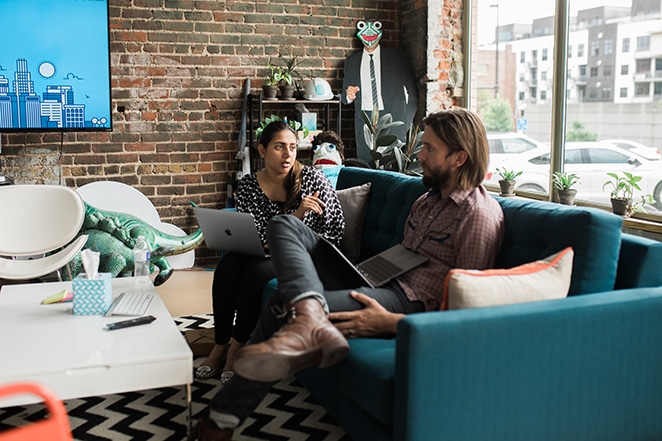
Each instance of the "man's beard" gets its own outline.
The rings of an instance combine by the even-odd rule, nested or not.
[[[438,168],[434,169],[430,169],[428,174],[423,174],[422,182],[427,188],[431,188],[440,190],[446,186],[450,180],[451,176],[451,173],[449,169],[443,169]]]

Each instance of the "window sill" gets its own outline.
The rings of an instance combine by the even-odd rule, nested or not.
[[[624,218],[623,228],[630,229],[658,235],[662,235],[662,216],[658,214],[641,213],[637,212],[632,217]],[[543,194],[517,190],[516,197],[554,203],[548,200],[548,196]],[[599,209],[610,212],[612,207],[594,202],[578,199],[575,201],[577,206],[585,206]],[[484,185],[489,192],[499,195],[499,187],[491,185]],[[656,240],[662,240],[659,236]]]

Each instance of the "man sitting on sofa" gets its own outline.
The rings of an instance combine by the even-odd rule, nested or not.
[[[398,320],[406,314],[438,310],[442,302],[441,295],[445,276],[451,268],[484,269],[493,267],[504,234],[503,213],[497,201],[489,195],[481,184],[489,161],[488,145],[484,127],[478,116],[467,110],[459,108],[428,115],[424,120],[423,148],[418,156],[423,172],[423,183],[431,189],[416,201],[407,220],[402,245],[426,256],[429,260],[380,288],[348,286],[345,290],[326,290],[324,282],[333,274],[322,274],[315,267],[314,259],[319,239],[316,234],[293,216],[283,215],[274,218],[268,226],[268,239],[279,290],[268,300],[248,345],[238,354],[234,364],[236,375],[211,400],[209,419],[198,424],[196,436],[201,440],[230,440],[233,432],[254,410],[275,382],[314,364],[322,368],[339,363],[349,352],[348,337],[369,337],[395,334]]]

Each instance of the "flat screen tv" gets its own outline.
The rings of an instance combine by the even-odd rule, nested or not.
[[[0,132],[39,131],[106,131],[112,129],[111,104],[108,0],[0,0]]]

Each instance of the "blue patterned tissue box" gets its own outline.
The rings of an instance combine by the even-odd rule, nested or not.
[[[86,274],[81,274],[74,278],[73,283],[73,313],[76,315],[103,315],[108,311],[112,303],[112,286],[110,273],[99,273],[98,279],[87,279]]]

